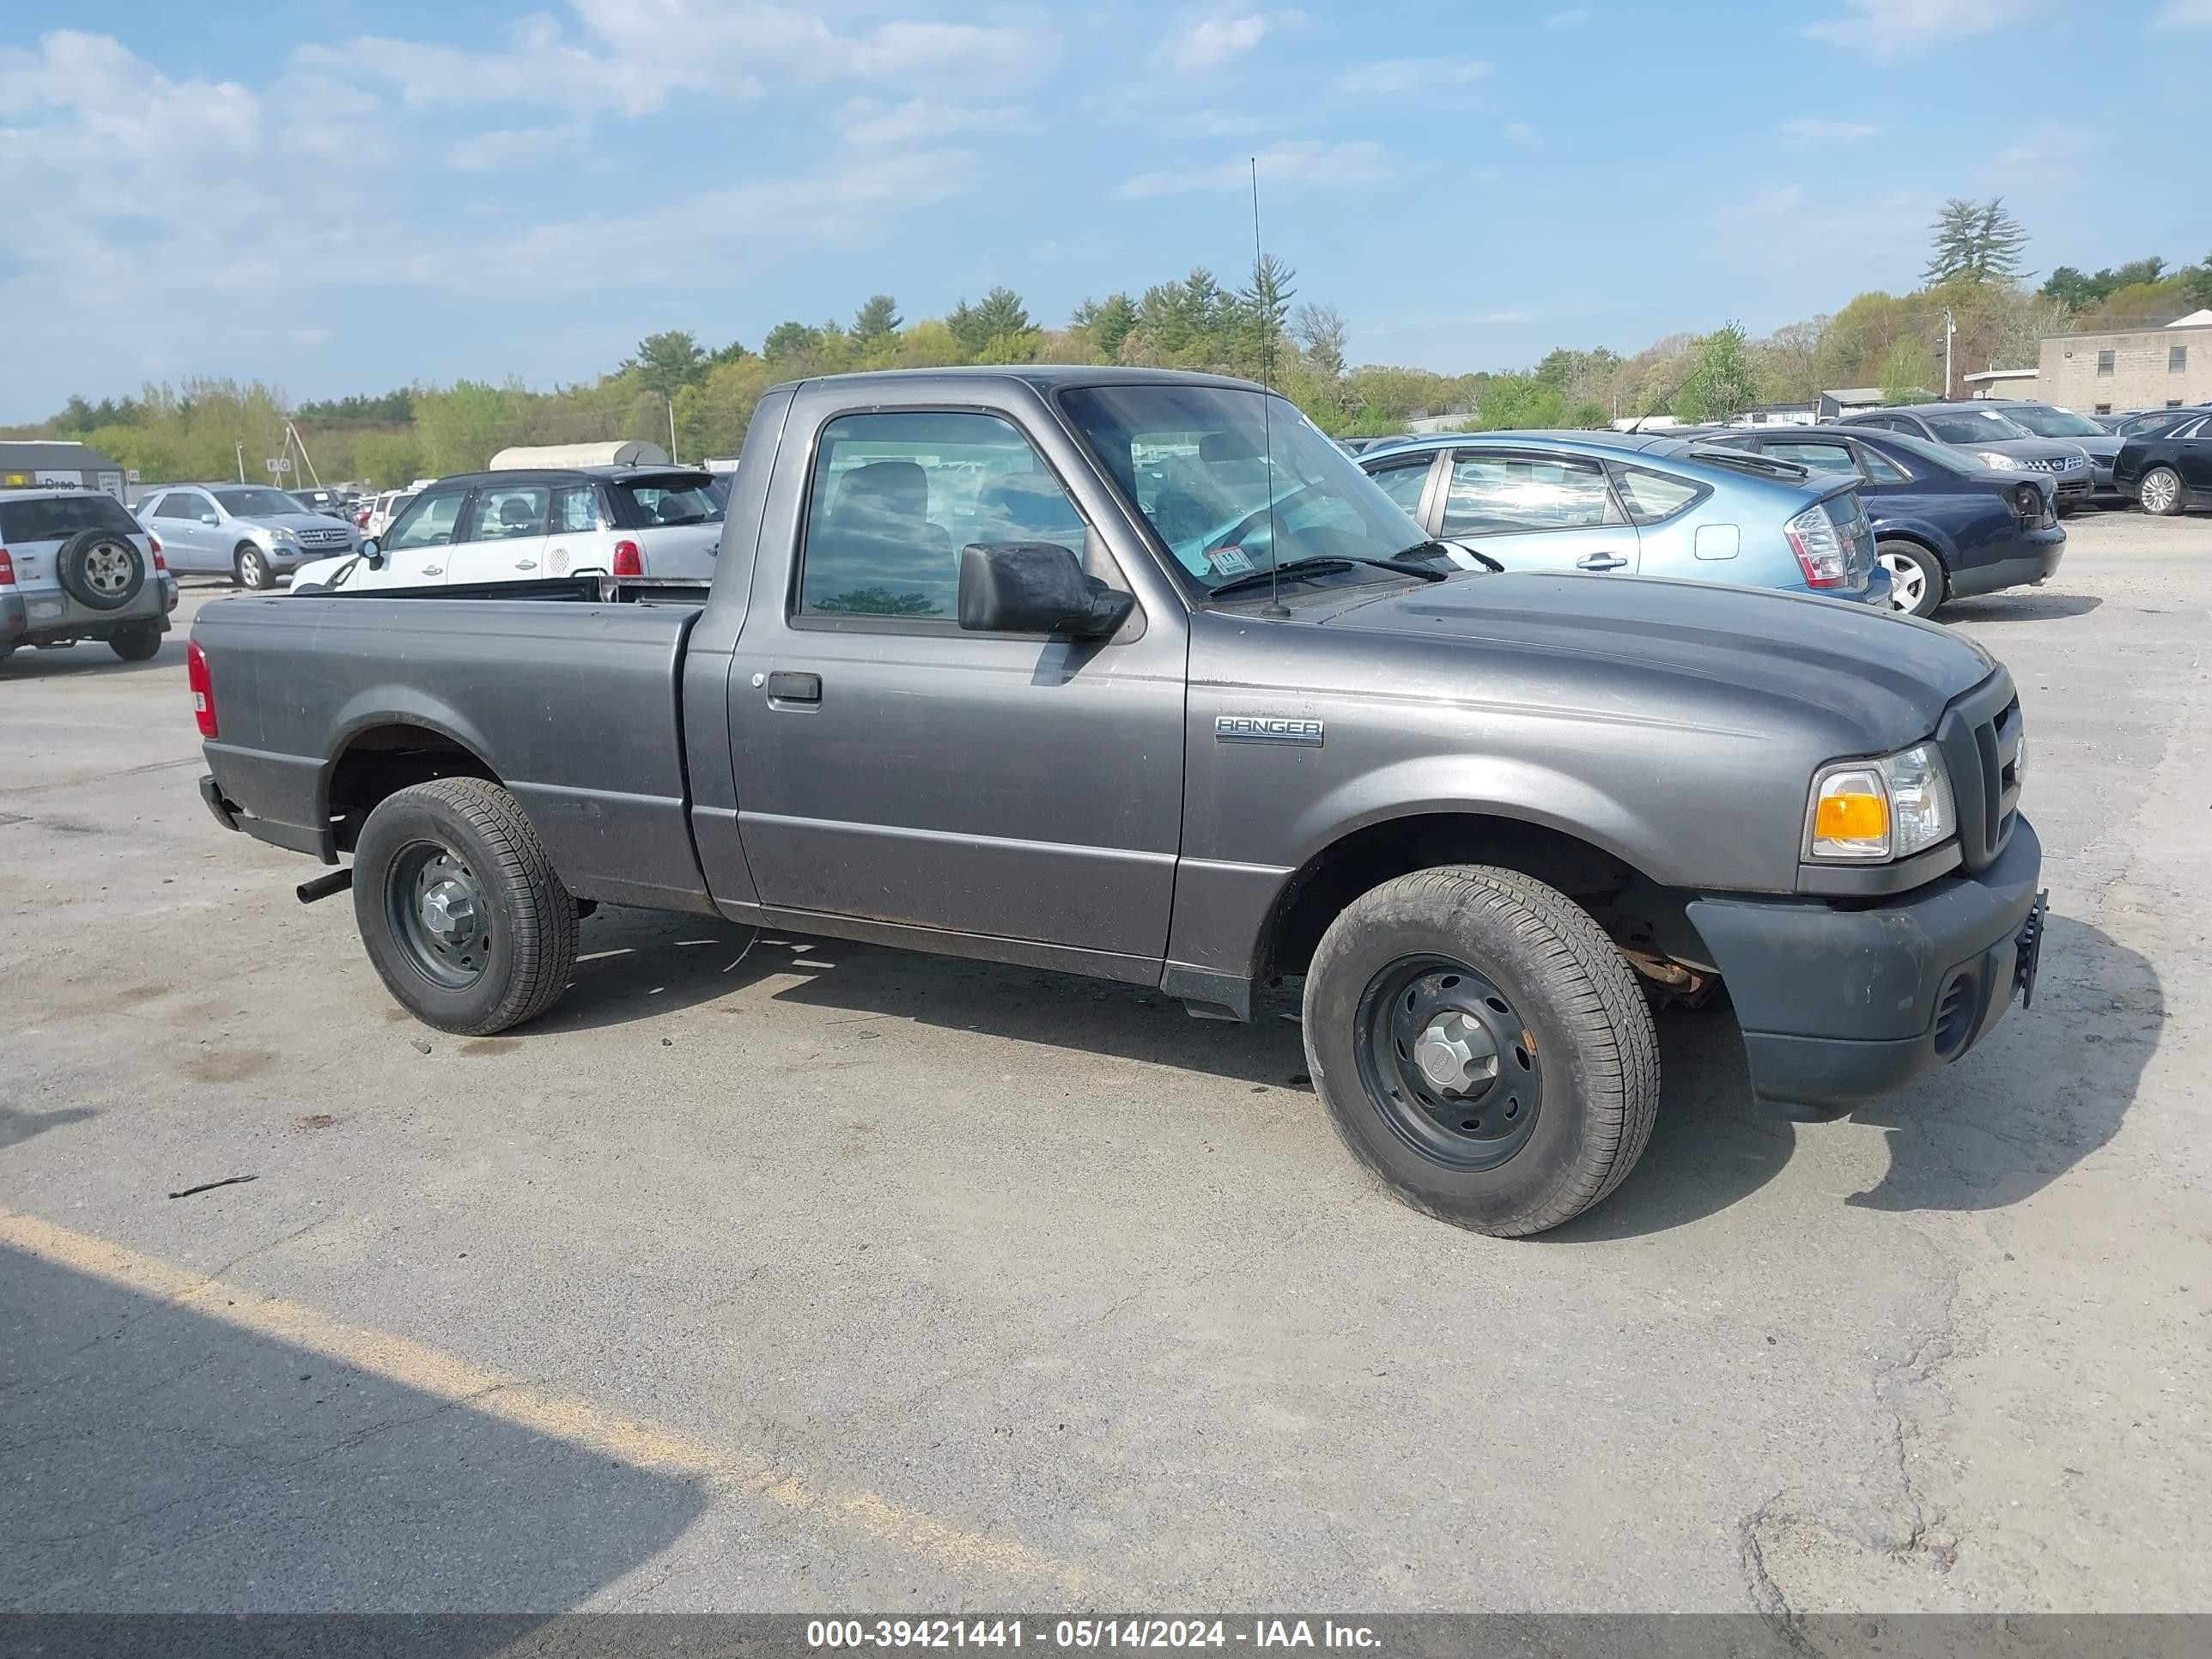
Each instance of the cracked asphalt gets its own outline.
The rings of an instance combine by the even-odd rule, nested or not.
[[[1666,1096],[1650,1153],[1606,1206],[1540,1241],[1493,1242],[1425,1220],[1364,1183],[1323,1123],[1286,1019],[1230,1028],[1133,988],[614,910],[586,921],[576,985],[537,1027],[473,1042],[423,1031],[398,1015],[360,951],[346,902],[301,908],[290,890],[313,866],[216,828],[200,806],[180,631],[153,663],[123,665],[99,647],[19,655],[0,670],[0,1578],[4,1610],[1009,1610],[1040,1607],[1533,1610],[2202,1610],[2212,1580],[2212,1490],[2207,852],[2212,851],[2212,519],[2077,518],[2057,580],[1946,615],[2010,663],[2023,693],[2053,918],[2037,1002],[1954,1068],[1844,1123],[1797,1127],[1752,1115],[1731,1017],[1719,1006],[1662,1022]]]

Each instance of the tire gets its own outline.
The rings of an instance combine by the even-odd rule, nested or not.
[[[265,552],[253,543],[240,543],[234,552],[234,572],[235,583],[240,587],[264,591],[276,586],[276,580]]]
[[[1876,542],[1876,559],[1891,573],[1893,609],[1925,619],[1933,616],[1948,597],[1948,575],[1940,556],[1919,544],[1892,538]]]
[[[1473,1231],[1504,1237],[1533,1235],[1567,1221],[1608,1195],[1633,1168],[1650,1134],[1660,1095],[1659,1055],[1650,1012],[1635,976],[1590,915],[1558,890],[1515,871],[1459,865],[1417,872],[1380,885],[1346,907],[1324,934],[1307,974],[1303,1028],[1311,1076],[1340,1136],[1355,1158],[1413,1207]],[[1449,1010],[1420,1033],[1412,1052],[1425,1053],[1452,1019],[1466,1021],[1474,1049],[1491,1042],[1492,1073],[1461,1096],[1441,1089],[1390,1031],[1404,1009],[1418,1024],[1440,1006]]]
[[[149,624],[120,630],[110,636],[108,642],[117,656],[125,661],[143,661],[150,659],[159,653],[163,641],[162,631]]]
[[[567,986],[577,954],[577,908],[515,799],[500,785],[481,779],[458,776],[412,787],[390,795],[370,812],[356,843],[352,887],[357,925],[368,955],[393,998],[426,1025],[460,1035],[485,1036],[530,1020],[553,1006]]]
[[[2148,469],[2137,485],[2137,501],[2145,512],[2160,516],[2178,516],[2182,513],[2185,498],[2179,475],[2172,467],[2160,465]]]
[[[143,587],[147,573],[146,558],[127,536],[113,532],[89,528],[73,536],[58,551],[55,568],[61,585],[70,597],[92,611],[109,611],[121,609],[136,599]]]

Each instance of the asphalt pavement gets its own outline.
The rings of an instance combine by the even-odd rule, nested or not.
[[[621,910],[586,921],[575,986],[535,1027],[476,1042],[424,1030],[392,1006],[360,950],[348,901],[295,902],[313,864],[221,830],[201,806],[181,630],[139,665],[91,644],[0,665],[0,1610],[886,1610],[1040,1607],[1519,1610],[2192,1610],[2211,1585],[2211,1040],[2204,874],[2212,842],[2212,518],[2081,517],[2052,584],[1956,606],[1945,618],[2012,665],[2031,732],[2026,804],[2045,841],[2053,914],[2037,1000],[1958,1066],[1842,1123],[1798,1127],[1753,1115],[1733,1020],[1721,1006],[1663,1020],[1664,1105],[1642,1165],[1605,1206],[1540,1240],[1496,1242],[1425,1219],[1364,1181],[1322,1121],[1285,1003],[1249,1028],[1200,1022],[1145,990]]]

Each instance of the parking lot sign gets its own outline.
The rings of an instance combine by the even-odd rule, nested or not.
[[[270,459],[265,463],[267,470],[273,475],[280,475],[289,471],[291,466],[291,460],[287,455]]]

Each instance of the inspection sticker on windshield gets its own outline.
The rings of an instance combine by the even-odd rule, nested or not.
[[[1233,545],[1211,550],[1206,557],[1216,573],[1225,577],[1249,573],[1254,568],[1251,561],[1239,546]]]

